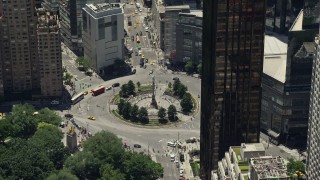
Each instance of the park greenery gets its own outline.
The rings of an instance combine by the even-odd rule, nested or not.
[[[147,109],[144,107],[140,107],[140,109],[137,105],[133,105],[133,107],[130,102],[126,102],[124,99],[120,99],[119,103],[118,104],[118,113],[125,119],[130,119],[135,122],[139,121],[140,122],[144,124],[145,124],[149,122],[148,113]]]
[[[135,95],[135,85],[132,80],[129,80],[128,83],[122,85],[121,88],[120,92],[119,93],[120,97],[126,98],[130,96],[131,95]]]
[[[83,143],[83,151],[77,152],[72,156],[69,151],[62,142],[63,134],[58,127],[62,120],[56,113],[46,108],[38,110],[32,106],[27,104],[20,104],[13,107],[12,111],[5,116],[0,122],[0,179],[46,179],[50,180],[63,179],[105,179],[124,180],[128,179],[133,180],[141,180],[158,179],[163,173],[163,169],[161,165],[151,160],[150,156],[140,153],[125,151],[122,144],[121,139],[117,138],[114,134],[104,131],[98,133]]]

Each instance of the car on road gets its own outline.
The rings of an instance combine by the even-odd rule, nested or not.
[[[135,52],[135,56],[138,56],[139,55],[137,51]]]
[[[148,59],[145,59],[145,63],[148,63]]]
[[[138,14],[138,10],[135,10],[135,14]]]
[[[137,144],[134,144],[134,148],[141,148],[141,145]]]
[[[139,12],[142,12],[142,9],[140,7]]]
[[[91,116],[86,117],[90,120],[96,120],[96,118],[92,116]]]
[[[73,118],[73,115],[71,114],[65,114],[64,116],[67,118]]]
[[[142,56],[142,51],[140,49],[138,52],[139,57],[141,54]]]
[[[153,70],[150,70],[149,74],[153,74]]]
[[[184,172],[184,170],[182,169],[180,169],[180,177],[182,177]]]
[[[134,24],[134,28],[137,28],[137,26],[138,25]]]
[[[142,54],[141,57],[143,59],[146,57]]]
[[[111,87],[106,87],[106,90],[111,90],[113,88]]]
[[[115,83],[111,86],[113,87],[117,87],[120,86],[120,83]]]
[[[148,32],[149,31],[149,27],[145,27],[145,31]]]
[[[178,77],[174,77],[173,80],[176,81],[180,79]]]
[[[131,1],[130,5],[133,5],[133,2]]]
[[[168,143],[167,141],[167,145],[171,147],[176,147],[176,143],[172,142],[169,141]]]
[[[136,69],[133,69],[132,72],[134,75],[136,73]]]

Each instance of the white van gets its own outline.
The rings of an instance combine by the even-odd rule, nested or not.
[[[173,163],[175,160],[175,154],[170,154],[170,159]]]

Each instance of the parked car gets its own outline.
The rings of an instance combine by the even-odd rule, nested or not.
[[[141,145],[137,144],[134,144],[134,148],[141,148]]]
[[[113,87],[117,87],[120,86],[120,83],[115,83],[111,86]]]
[[[176,81],[180,79],[178,77],[174,77],[173,80]]]
[[[167,142],[167,145],[171,147],[176,147],[176,143],[172,142]]]
[[[71,114],[65,114],[65,117],[68,118],[73,118],[73,115]]]

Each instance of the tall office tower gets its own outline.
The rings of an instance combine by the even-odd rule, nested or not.
[[[266,27],[266,32],[274,32],[282,34],[287,34],[289,29],[292,25],[303,6],[303,0],[266,0],[267,5],[266,10],[266,24],[265,29]]]
[[[62,95],[63,85],[62,57],[61,52],[61,43],[59,27],[58,22],[58,15],[52,15],[52,12],[49,12],[42,8],[37,10],[38,22],[37,32],[38,42],[38,50],[40,67],[39,72],[40,72],[41,90],[41,95],[48,97],[58,97]]]
[[[204,1],[203,22],[203,63],[201,111],[200,156],[201,178],[207,180],[211,179],[211,171],[217,169],[218,163],[230,146],[236,146],[242,143],[250,143],[259,142],[259,138],[260,130],[259,125],[260,121],[261,79],[263,60],[265,15],[265,0],[223,0],[213,0],[209,1]]]
[[[320,178],[320,165],[319,161],[320,157],[320,143],[319,145],[320,138],[319,134],[320,124],[320,120],[319,122],[320,117],[319,113],[320,109],[320,103],[319,99],[320,93],[320,78],[319,80],[320,74],[320,37],[319,35],[315,38],[316,48],[316,52],[314,58],[312,72],[312,78],[311,87],[310,102],[309,113],[308,132],[307,151],[308,155],[307,157],[306,166],[307,178],[311,180]]]
[[[30,95],[30,92],[40,92],[40,87],[39,66],[37,48],[37,18],[36,16],[34,0],[25,1],[27,0],[9,0],[7,1],[0,1],[0,6],[2,14],[1,20],[2,26],[0,27],[2,32],[2,42],[3,47],[1,51],[2,55],[2,72],[3,80],[4,94],[7,94],[24,93],[24,95]],[[21,94],[18,98],[22,98]]]
[[[124,17],[123,10],[119,3],[101,3],[99,4],[87,4],[82,13],[83,17],[83,32],[84,56],[90,60],[92,68],[98,73],[102,73],[105,67],[109,66],[114,64],[115,60],[123,60],[124,30]]]

